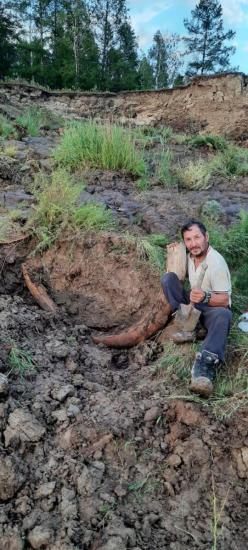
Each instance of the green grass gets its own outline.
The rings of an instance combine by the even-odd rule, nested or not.
[[[111,211],[107,209],[103,205],[91,203],[87,203],[77,208],[74,213],[73,217],[73,221],[75,221],[75,225],[80,228],[87,230],[101,230],[108,229],[112,228],[115,224],[113,216]]]
[[[3,139],[7,139],[11,137],[15,140],[18,136],[17,130],[15,129],[13,125],[7,118],[2,115],[0,115],[0,135]]]
[[[84,183],[75,184],[72,175],[64,168],[59,168],[52,173],[51,179],[41,173],[36,179],[34,191],[34,195],[37,203],[33,215],[28,222],[28,226],[32,228],[34,233],[38,240],[37,250],[44,250],[50,247],[57,238],[62,230],[80,229],[81,230],[96,230],[109,229],[113,227],[114,221],[111,212],[102,205],[89,203],[78,206],[79,195],[84,188]]]
[[[219,174],[225,177],[244,176],[248,174],[248,151],[244,149],[231,145],[230,145],[221,153],[217,154],[211,163],[212,168],[214,172]]]
[[[189,381],[190,371],[194,357],[195,351],[195,345],[190,345],[190,352],[186,354],[186,355],[182,353],[180,346],[177,345],[170,341],[168,341],[164,346],[164,351],[162,357],[155,364],[152,368],[152,372],[161,375],[166,382],[166,383],[174,385],[177,378],[177,384],[186,383]]]
[[[145,238],[138,238],[136,242],[137,244],[137,248],[138,256],[142,259],[149,262],[151,266],[152,266],[156,269],[161,273],[164,271],[165,263],[165,247],[168,242],[167,237],[162,235],[155,234],[149,236]]]
[[[171,187],[175,184],[174,179],[171,172],[171,164],[173,160],[173,156],[172,152],[168,149],[162,152],[159,164],[158,164],[156,172],[156,176],[155,176],[159,183],[166,187]]]
[[[57,163],[70,169],[85,168],[85,167],[100,168],[111,170],[120,170],[135,176],[144,176],[146,173],[146,167],[143,154],[135,148],[133,137],[131,133],[120,126],[107,124],[99,124],[92,121],[84,123],[73,123],[65,130],[60,143],[54,154],[54,157]]]
[[[56,233],[56,230],[62,225],[67,226],[75,210],[75,205],[80,193],[84,188],[84,184],[74,184],[72,177],[65,169],[59,168],[53,172],[51,180],[41,173],[36,180],[36,186],[34,190],[34,195],[37,202],[33,217],[31,219],[30,223],[39,228],[45,228],[49,234]]]
[[[33,137],[37,137],[40,133],[41,128],[45,127],[48,129],[53,129],[53,127],[61,126],[65,125],[64,124],[63,118],[54,114],[47,110],[36,107],[30,107],[25,109],[21,115],[17,119],[17,123],[21,126],[27,129],[28,134]]]
[[[213,199],[211,199],[206,201],[203,205],[201,209],[201,213],[205,220],[206,220],[206,224],[208,225],[209,221],[217,223],[219,219],[221,214],[223,211],[221,206],[219,202]]]
[[[209,220],[208,226],[211,244],[215,248],[224,256],[231,271],[233,292],[232,299],[232,303],[234,311],[239,313],[248,308],[248,256],[247,252],[248,248],[248,213],[243,210],[240,214],[240,218],[237,222],[233,224],[227,229],[223,226],[213,221]]]
[[[26,109],[25,109],[23,113],[18,117],[17,118],[17,123],[21,126],[27,129],[28,134],[33,137],[35,137],[39,135],[41,124],[42,126],[42,115],[40,110],[36,107],[30,107]]]
[[[146,176],[148,175],[145,175],[138,179],[136,183],[137,187],[140,191],[147,191],[150,187],[150,182],[148,177]]]
[[[10,368],[22,378],[25,378],[26,375],[31,373],[36,370],[37,366],[31,354],[25,350],[18,347],[13,343],[11,343],[11,349],[8,357],[8,361]]]

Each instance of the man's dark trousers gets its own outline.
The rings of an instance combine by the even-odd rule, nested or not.
[[[227,339],[230,329],[232,314],[230,308],[218,307],[212,307],[206,304],[199,303],[193,306],[201,312],[200,320],[202,324],[207,330],[207,335],[202,345],[202,350],[206,350],[211,352],[217,354],[220,360],[223,361]],[[161,282],[164,294],[173,311],[176,311],[181,303],[185,304],[189,304],[189,296],[184,289],[182,284],[175,273],[171,272],[163,275]]]

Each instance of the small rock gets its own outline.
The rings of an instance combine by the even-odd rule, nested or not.
[[[0,373],[0,396],[3,395],[7,395],[7,394],[9,390],[8,379],[4,374]]]
[[[49,544],[51,541],[52,534],[51,530],[50,530],[43,526],[36,526],[28,535],[28,540],[32,548],[37,549],[38,549]]]
[[[60,408],[62,409],[58,409],[52,412],[51,416],[57,420],[59,422],[65,422],[67,419],[67,412],[65,408]]]
[[[120,498],[125,497],[127,494],[127,489],[121,485],[117,485],[114,489],[115,494]]]
[[[66,361],[65,366],[71,373],[75,373],[77,370],[77,365],[73,359],[69,357],[68,357]]]
[[[35,497],[38,498],[42,498],[50,496],[54,491],[56,484],[55,480],[54,482],[51,482],[45,483],[39,486],[35,494]]]
[[[8,447],[11,443],[12,440],[19,440],[23,442],[38,442],[42,437],[45,433],[45,429],[38,421],[38,420],[27,411],[21,408],[19,409],[15,409],[9,416],[8,421],[8,425],[4,433],[5,439],[5,446]]]
[[[80,408],[76,405],[70,404],[67,410],[67,416],[69,417],[73,417],[78,416],[76,415],[80,413]]]
[[[54,340],[56,341],[47,342],[45,346],[48,353],[53,357],[60,359],[64,359],[68,356],[69,352],[69,347],[61,342],[62,341],[58,341]]]
[[[51,393],[52,397],[60,402],[62,402],[68,397],[73,395],[75,390],[73,385],[68,384],[54,389]]]
[[[161,409],[157,406],[155,406],[150,409],[146,411],[144,418],[144,421],[147,422],[151,422],[157,419],[161,414]]]
[[[182,461],[181,457],[175,454],[171,454],[167,459],[167,464],[173,467],[178,467],[182,462]]]
[[[18,474],[17,470],[14,465],[12,459],[7,456],[0,458],[0,501],[4,501],[8,500],[14,496],[19,488],[22,482],[21,478]]]

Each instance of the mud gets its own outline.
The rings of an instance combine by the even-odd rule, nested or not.
[[[218,531],[218,548],[243,549],[247,548],[248,536],[246,517],[248,461],[248,427],[245,413],[225,422],[217,421],[197,405],[174,399],[170,389],[153,373],[150,365],[159,354],[159,345],[152,341],[130,351],[115,352],[96,348],[92,343],[86,325],[73,323],[72,318],[61,309],[59,315],[51,316],[17,296],[0,296],[1,333],[1,370],[9,376],[10,389],[8,397],[2,396],[0,406],[1,433],[0,516],[1,548],[92,549],[130,548],[153,549],[186,549],[190,543],[191,548],[209,549],[212,545],[214,518],[213,498],[216,498],[218,512],[224,505]],[[13,342],[32,356],[35,366],[23,376],[9,364],[6,342]]]

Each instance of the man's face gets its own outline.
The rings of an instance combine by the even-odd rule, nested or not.
[[[204,255],[206,252],[209,244],[209,240],[208,233],[204,236],[201,231],[199,227],[195,225],[191,225],[193,226],[188,230],[184,232],[184,236],[183,237],[185,245],[188,250],[192,256],[197,257]]]

